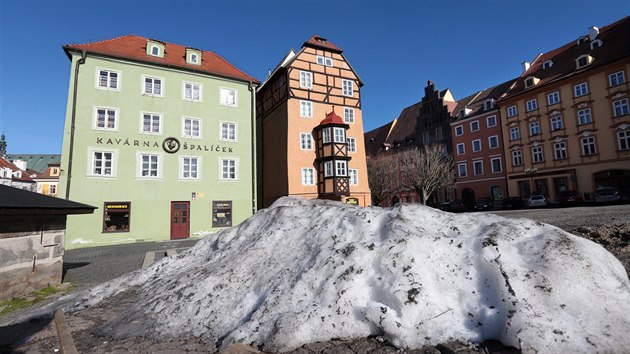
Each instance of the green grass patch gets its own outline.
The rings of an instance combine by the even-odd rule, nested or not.
[[[60,291],[59,289],[53,286],[50,286],[34,292],[30,294],[30,296],[14,298],[0,302],[0,316],[4,315],[17,310],[29,307],[34,304],[35,304],[44,300],[48,297]]]

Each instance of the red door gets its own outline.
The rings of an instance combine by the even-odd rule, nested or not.
[[[189,214],[190,202],[171,202],[171,239],[183,239],[189,237]]]

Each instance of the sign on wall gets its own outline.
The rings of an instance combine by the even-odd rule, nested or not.
[[[212,208],[212,227],[228,227],[232,226],[232,201],[213,201]]]

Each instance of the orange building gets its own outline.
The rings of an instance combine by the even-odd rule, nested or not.
[[[336,199],[365,206],[371,204],[365,156],[360,91],[363,83],[345,58],[341,49],[323,38],[315,35],[306,42],[298,52],[291,50],[258,89],[256,109],[257,113],[259,206],[266,207],[282,196],[301,196],[307,198],[317,198]],[[349,190],[336,197],[318,192],[319,179],[325,175],[319,165],[323,160],[316,155],[315,129],[332,112],[341,117],[348,128],[330,130],[340,135],[331,137],[337,144],[341,138],[347,147],[347,157],[341,162],[336,163],[334,170],[335,178],[340,177],[349,184]]]

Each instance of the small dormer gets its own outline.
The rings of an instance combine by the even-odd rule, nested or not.
[[[579,45],[583,43],[589,42],[588,41],[588,37],[586,36],[582,36],[577,40],[576,44]]]
[[[584,54],[575,59],[576,65],[576,69],[579,69],[589,65],[593,62],[594,58],[591,56],[587,54]]]
[[[149,39],[150,40],[147,40],[146,51],[146,55],[162,58],[164,57],[165,50],[165,46],[164,43],[155,40]]]
[[[599,39],[594,39],[596,40],[591,41],[591,50],[593,50],[602,46],[603,45],[603,41]]]
[[[489,110],[493,108],[494,108],[495,104],[496,104],[496,100],[492,98],[484,101],[484,110]]]
[[[197,65],[201,65],[202,57],[202,52],[199,50],[192,48],[186,48],[186,62],[189,64]]]
[[[543,69],[547,69],[553,66],[553,61],[551,60],[545,60],[543,63]]]
[[[525,78],[525,88],[529,88],[534,86],[537,85],[540,80],[539,78],[532,76]]]
[[[472,112],[472,109],[466,107],[462,109],[458,112],[458,117],[460,118],[464,118],[464,117]]]

